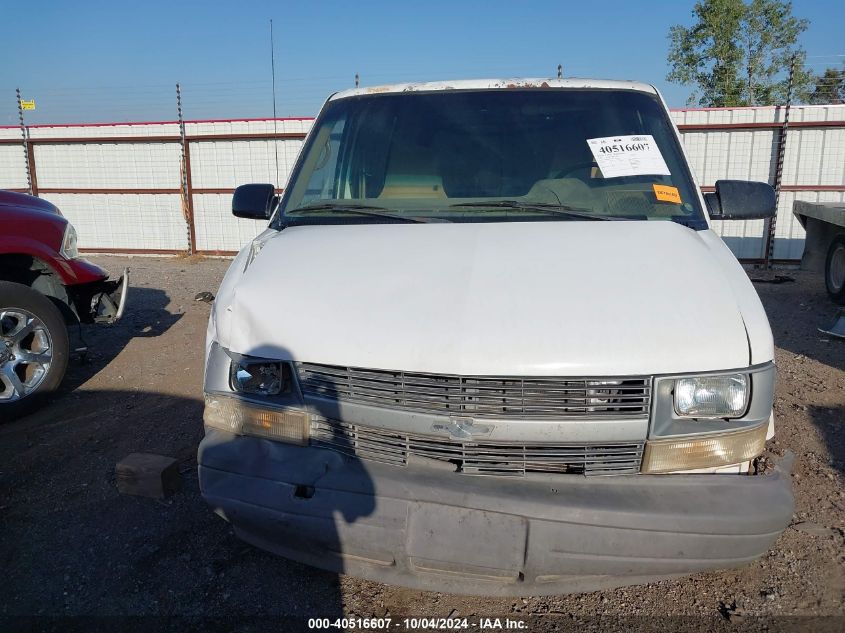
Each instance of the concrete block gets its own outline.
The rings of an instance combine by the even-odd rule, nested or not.
[[[177,459],[159,455],[142,453],[133,453],[118,462],[115,468],[116,482],[120,493],[163,499],[181,489],[181,481]]]

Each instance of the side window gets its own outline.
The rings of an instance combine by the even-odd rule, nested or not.
[[[342,117],[326,122],[310,153],[315,155],[313,169],[303,196],[302,205],[319,200],[348,200],[378,196],[384,184],[385,161],[390,147],[394,116],[390,102],[386,102],[382,108],[375,104],[360,111],[351,108]]]
[[[337,175],[338,186],[337,197],[345,199],[362,199],[378,197],[384,185],[386,162],[388,156],[391,152],[396,117],[395,108],[389,100],[380,104],[378,100],[374,105],[351,115],[346,126],[346,133],[340,148],[341,155]]]
[[[340,147],[346,121],[346,117],[336,119],[328,129],[329,133],[318,140],[321,144],[314,168],[309,179],[301,204],[308,204],[314,200],[342,198],[341,193],[335,190],[338,185],[337,173],[339,162]]]

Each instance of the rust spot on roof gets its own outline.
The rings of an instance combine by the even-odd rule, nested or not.
[[[522,82],[516,83],[508,83],[503,86],[508,89],[523,88],[548,88],[550,87],[547,81],[542,81],[541,83],[526,81]]]

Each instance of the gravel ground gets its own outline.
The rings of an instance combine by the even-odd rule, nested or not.
[[[477,598],[407,590],[315,570],[254,549],[235,538],[226,523],[211,513],[198,494],[195,454],[201,435],[202,345],[210,305],[193,300],[197,292],[215,290],[229,262],[222,260],[97,257],[94,261],[114,271],[128,264],[132,269],[131,302],[125,319],[112,328],[83,330],[91,349],[87,362],[72,362],[63,390],[48,406],[27,418],[0,426],[0,565],[7,585],[0,596],[0,629],[128,628],[129,621],[146,630],[175,622],[156,618],[106,619],[102,616],[183,616],[178,627],[221,628],[227,630],[285,630],[304,626],[303,617],[348,616],[409,616],[466,617],[478,624],[480,617],[498,617],[524,623],[524,630],[764,630],[845,630],[845,553],[843,533],[845,526],[845,341],[830,340],[816,330],[835,313],[818,276],[788,270],[795,283],[757,284],[775,333],[779,379],[775,402],[777,437],[770,444],[768,456],[776,460],[788,449],[797,454],[793,477],[797,508],[794,521],[764,558],[743,568],[621,589],[558,597],[511,599]],[[114,464],[133,451],[172,455],[181,461],[183,490],[165,502],[117,494],[114,480]]]

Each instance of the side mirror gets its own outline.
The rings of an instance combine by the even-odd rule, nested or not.
[[[275,206],[277,199],[274,186],[270,184],[248,184],[237,187],[234,192],[232,202],[232,212],[235,217],[259,220],[269,219]]]
[[[776,212],[776,196],[773,188],[768,183],[737,180],[718,180],[715,185],[716,193],[706,193],[704,196],[710,218],[714,220],[735,220],[767,219],[773,217]]]

